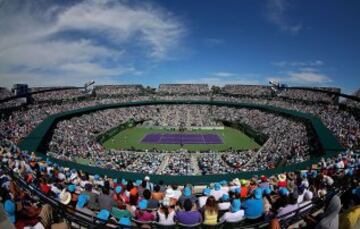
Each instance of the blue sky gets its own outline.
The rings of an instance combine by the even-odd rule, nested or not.
[[[269,0],[199,1],[188,0],[174,1],[128,1],[106,0],[72,1],[36,1],[0,0],[0,79],[1,85],[9,86],[17,82],[28,83],[33,86],[64,85],[80,85],[93,78],[98,84],[139,83],[156,87],[159,83],[207,83],[211,85],[223,85],[229,83],[254,84],[266,84],[270,78],[291,85],[318,86],[332,86],[341,87],[347,94],[360,87],[360,2],[355,0],[343,1],[326,0],[322,1]]]

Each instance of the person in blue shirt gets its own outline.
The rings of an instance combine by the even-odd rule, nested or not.
[[[263,216],[264,211],[262,195],[262,189],[260,188],[258,188],[254,190],[254,191],[251,198],[246,200],[243,205],[242,207],[244,208],[245,212],[245,217],[248,219],[257,219]]]

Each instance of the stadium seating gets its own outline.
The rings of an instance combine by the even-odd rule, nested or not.
[[[220,94],[209,94],[208,85],[180,86],[160,85],[159,90],[156,94],[144,92],[141,86],[107,86],[99,90],[95,97],[82,97],[80,92],[56,91],[36,94],[31,103],[24,105],[9,103],[0,104],[1,113],[0,120],[0,200],[5,217],[0,219],[0,226],[5,218],[19,228],[36,228],[56,226],[79,228],[133,228],[145,226],[153,228],[265,228],[276,221],[284,228],[308,227],[312,228],[323,223],[326,218],[334,227],[349,228],[344,226],[352,224],[355,228],[359,223],[346,221],[350,214],[348,209],[360,209],[360,153],[360,126],[358,118],[355,114],[358,110],[357,102],[337,101],[336,97],[306,92],[302,90],[287,91],[275,96],[267,86],[226,85]],[[216,101],[268,105],[278,108],[307,113],[317,118],[334,136],[344,149],[328,158],[319,159],[304,169],[275,173],[268,176],[254,175],[248,179],[239,177],[198,184],[174,180],[165,183],[152,180],[153,174],[186,175],[230,174],[242,171],[256,171],[272,168],[272,162],[285,158],[285,166],[309,160],[311,153],[316,153],[322,146],[321,142],[308,124],[296,119],[259,109],[241,108],[199,104],[167,104],[108,109],[91,112],[57,122],[50,139],[44,139],[43,151],[55,158],[74,162],[75,156],[89,158],[92,166],[120,171],[143,173],[139,179],[126,179],[122,177],[102,176],[59,164],[57,160],[19,148],[21,142],[40,124],[50,116],[92,106],[141,101],[159,101],[163,100]],[[155,126],[179,126],[183,124],[218,127],[220,120],[243,123],[268,136],[271,141],[267,141],[260,151],[242,151],[230,150],[224,153],[206,152],[196,154],[195,161],[199,170],[193,168],[194,153],[186,151],[165,152],[154,150],[143,152],[128,149],[116,150],[105,150],[96,140],[95,135],[130,120],[147,121]],[[234,221],[227,222],[223,217],[225,213],[238,213]],[[329,219],[318,213],[331,211],[336,217]],[[253,220],[255,209],[260,211],[260,220]],[[189,217],[201,221],[184,223]],[[165,159],[169,160],[165,167],[162,163]],[[330,91],[339,91],[332,88],[324,89]],[[132,92],[135,96],[126,96]],[[220,206],[227,206],[225,211]]]

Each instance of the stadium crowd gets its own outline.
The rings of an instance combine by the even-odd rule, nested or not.
[[[97,96],[104,96],[123,95],[134,95],[144,93],[144,89],[142,85],[103,85],[101,86],[97,86],[95,87],[95,91]]]
[[[99,97],[91,97],[79,100],[78,92],[56,91],[38,94],[32,104],[18,107],[18,103],[0,103],[1,114],[0,119],[0,158],[1,162],[0,179],[0,199],[9,218],[17,226],[41,224],[45,229],[54,223],[52,207],[42,202],[12,179],[13,174],[18,175],[45,195],[56,199],[77,213],[84,212],[93,217],[115,223],[128,224],[130,219],[142,221],[157,221],[162,224],[181,223],[187,224],[194,223],[216,224],[221,221],[243,221],[250,222],[271,219],[275,217],[281,220],[290,216],[283,215],[309,203],[309,207],[316,204],[312,201],[324,197],[328,193],[338,189],[347,190],[341,202],[337,197],[333,197],[320,221],[310,217],[304,221],[311,225],[318,223],[318,228],[339,228],[339,216],[341,224],[354,224],[353,229],[360,225],[353,221],[354,212],[359,212],[360,189],[358,181],[360,157],[352,151],[360,149],[360,123],[351,108],[359,108],[357,103],[350,103],[349,109],[343,109],[342,105],[348,105],[348,101],[338,103],[338,98],[322,93],[310,92],[302,90],[291,90],[274,93],[269,87],[259,86],[229,85],[222,89],[227,95],[213,94],[202,85],[178,85],[164,88],[164,94],[138,94],[133,87],[125,89],[106,88]],[[334,134],[347,150],[333,158],[321,161],[307,170],[284,174],[277,174],[271,177],[254,177],[249,180],[235,180],[210,184],[199,191],[199,187],[156,184],[147,177],[142,180],[113,179],[66,168],[19,150],[16,145],[49,115],[93,105],[146,100],[207,100],[262,104],[313,114],[318,117]],[[96,112],[57,123],[49,147],[52,157],[73,161],[78,158],[87,159],[88,165],[118,170],[154,174],[182,174],[186,175],[199,174],[219,174],[243,171],[252,171],[275,167],[277,163],[289,164],[307,160],[310,152],[319,149],[314,143],[311,131],[301,122],[257,110],[197,105],[178,105],[178,109],[171,110],[168,105],[126,108]],[[218,125],[217,119],[244,123],[270,137],[259,151],[238,151],[230,150],[224,153],[204,152],[193,154],[182,152],[166,153],[153,150],[142,152],[123,150],[106,150],[94,140],[96,135],[130,119],[139,120],[156,120],[157,125],[179,126],[184,124]],[[1,90],[0,96],[4,98],[10,94]],[[65,100],[56,103],[51,100]],[[110,99],[106,95],[115,95]]]
[[[50,91],[41,93],[33,94],[32,95],[32,99],[36,101],[37,102],[51,101],[56,100],[54,101],[65,100],[74,100],[87,96],[83,90],[79,89],[69,89],[65,90],[61,90],[60,94],[58,91]],[[34,90],[37,91],[39,90]]]
[[[251,161],[240,166],[230,166],[221,157],[211,153],[203,153],[199,160],[196,164],[200,163],[200,173],[205,174],[245,171],[252,171],[274,167],[281,162],[288,164],[299,162],[309,159],[310,151],[315,149],[309,147],[309,137],[305,126],[299,122],[273,114],[257,110],[241,109],[202,105],[157,105],[126,108],[110,109],[91,113],[58,122],[49,145],[49,151],[54,157],[72,161],[80,158],[98,162],[96,166],[117,168],[116,151],[108,152],[97,141],[96,136],[101,133],[131,119],[138,121],[150,120],[153,124],[165,127],[180,127],[184,122],[186,126],[193,126],[198,122],[203,126],[219,125],[213,119],[244,123],[270,137],[260,152],[247,153],[237,152],[237,160],[246,161],[251,157]],[[178,153],[170,155],[169,165],[162,171],[158,171],[162,174],[184,174],[193,175],[193,161],[189,160],[189,156]],[[146,156],[155,160],[160,152],[153,152],[150,148],[148,152],[141,152]],[[131,164],[131,170],[139,172],[144,170],[140,163]],[[124,150],[118,150],[117,154],[122,154]],[[223,154],[233,154],[231,150]],[[124,168],[125,172],[130,168]],[[156,168],[151,170],[155,172]]]
[[[170,111],[165,106],[158,110],[149,106],[145,110],[126,113],[124,115],[127,119],[135,114],[137,115],[139,120],[158,118],[158,123],[170,125],[179,125],[181,119],[185,121],[189,126],[200,121],[214,125],[214,119],[234,120],[244,122],[251,126],[251,120],[255,120],[252,127],[271,136],[267,145],[269,151],[262,151],[252,155],[255,159],[245,165],[236,167],[240,170],[255,170],[259,168],[270,168],[276,165],[272,162],[279,160],[282,154],[277,152],[285,152],[285,155],[291,155],[288,159],[290,163],[302,161],[308,158],[308,152],[313,149],[306,149],[306,145],[308,141],[303,135],[305,127],[301,125],[296,127],[296,123],[292,122],[292,130],[298,134],[291,136],[286,130],[287,124],[280,121],[281,117],[269,114],[266,120],[256,115],[256,110],[250,111],[241,115],[229,108],[224,108],[212,110],[205,106],[204,109],[199,109],[203,106],[195,106],[197,109],[192,109],[184,105],[181,112],[174,110]],[[319,116],[325,125],[336,134],[337,137],[345,147],[355,149],[360,149],[360,124],[352,114],[345,110],[341,110],[335,105],[328,105],[320,104],[314,105],[290,102],[285,100],[271,100],[251,98],[242,98],[216,95],[213,100],[255,103],[273,105],[279,107],[311,113]],[[0,139],[6,138],[18,143],[24,137],[38,124],[42,121],[49,115],[68,110],[100,104],[128,101],[131,98],[125,97],[123,98],[94,100],[76,101],[65,103],[55,104],[51,103],[47,104],[36,104],[16,110],[8,116],[2,116],[0,122]],[[62,145],[60,153],[57,157],[62,158],[68,157],[71,161],[75,156],[87,157],[89,151],[99,152],[95,155],[97,159],[106,153],[99,144],[94,141],[95,134],[105,130],[124,121],[125,119],[120,119],[113,123],[100,123],[110,121],[112,115],[110,110],[105,113],[106,119],[99,118],[89,126],[85,124],[90,120],[81,119],[77,120],[82,127],[86,134],[79,129],[64,127],[70,135],[63,134],[61,137],[69,139],[59,139]],[[176,99],[191,99],[192,96],[153,96],[150,98],[171,100]],[[150,96],[132,96],[133,101],[142,100],[149,100]],[[116,169],[115,163],[111,162],[111,157],[103,157],[104,161],[107,161],[106,166],[112,165]],[[236,159],[248,160],[248,154],[241,153]],[[167,115],[159,115],[159,112],[171,115],[179,118],[171,119],[166,119]],[[77,136],[79,146],[73,142],[74,136]],[[104,126],[101,128],[91,126],[99,123]],[[57,151],[54,143],[51,149],[55,149],[50,151]],[[257,126],[261,124],[268,125],[267,129],[262,126]],[[78,137],[80,133],[88,138]],[[215,165],[213,170],[206,173],[216,172]],[[212,118],[206,117],[208,111]],[[278,135],[274,134],[271,130],[276,130]],[[77,152],[73,152],[77,147],[80,147]],[[296,135],[296,142],[289,139],[295,139]],[[251,117],[251,119],[246,119],[246,117]],[[291,145],[286,142],[292,142]],[[224,117],[220,116],[225,113]],[[294,150],[295,154],[291,154]],[[152,171],[156,171],[155,167]]]
[[[270,86],[252,85],[240,85],[233,84],[229,85],[225,85],[222,89],[222,92],[225,93],[233,95],[238,95],[255,97],[262,96],[271,96],[273,93]]]
[[[152,182],[149,176],[141,180],[127,180],[120,177],[114,178],[104,177],[94,174],[89,174],[55,164],[48,160],[43,160],[32,153],[21,151],[11,141],[3,140],[0,144],[0,158],[1,162],[0,181],[0,200],[9,219],[18,228],[34,225],[38,228],[44,228],[68,225],[67,221],[57,216],[51,204],[39,200],[37,195],[30,191],[35,189],[43,195],[60,202],[66,209],[79,217],[83,217],[110,226],[118,223],[126,227],[139,222],[142,226],[156,222],[162,225],[172,225],[176,223],[184,225],[202,224],[209,225],[236,222],[252,223],[264,221],[278,224],[287,220],[299,212],[305,212],[316,206],[317,200],[331,199],[320,214],[314,215],[309,214],[296,224],[302,226],[321,228],[356,228],[359,222],[360,196],[359,170],[360,156],[350,150],[341,153],[332,158],[322,160],[308,170],[304,170],[274,175],[270,177],[262,176],[255,176],[249,180],[241,179],[225,180],[203,186],[195,186],[188,184],[181,187],[175,184],[167,185]],[[24,180],[32,189],[24,189],[13,175]],[[334,192],[340,194],[333,196]],[[72,222],[73,227],[78,226]]]
[[[158,91],[159,93],[170,94],[205,94],[210,92],[209,88],[207,84],[160,84],[159,87]]]
[[[330,104],[334,104],[339,100],[338,96],[335,96],[330,94],[317,92],[315,91],[305,91],[301,89],[293,89],[289,90],[284,90],[280,92],[277,96],[279,97],[288,98],[294,100],[299,100],[315,102],[325,102]],[[333,92],[335,92],[339,93],[341,89],[335,88],[313,88],[311,89],[316,89],[324,91]]]

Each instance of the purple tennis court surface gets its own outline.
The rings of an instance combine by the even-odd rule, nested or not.
[[[222,144],[223,142],[221,138],[218,135],[214,134],[147,134],[141,141],[141,143],[152,144],[184,144],[182,145],[189,144]]]

